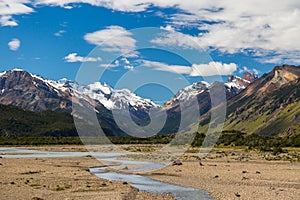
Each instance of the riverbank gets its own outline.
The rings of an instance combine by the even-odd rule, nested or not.
[[[199,189],[208,191],[213,198],[222,200],[241,199],[250,200],[254,199],[275,200],[296,200],[300,195],[300,163],[296,161],[291,162],[290,158],[295,160],[299,155],[299,149],[292,149],[289,153],[274,155],[270,153],[260,153],[256,151],[246,151],[242,149],[232,149],[225,148],[221,149],[215,149],[204,159],[195,161],[196,153],[187,153],[182,159],[182,165],[178,166],[169,166],[154,172],[143,174],[153,179],[180,185],[187,187],[193,187]],[[291,158],[293,154],[295,158]]]
[[[18,199],[47,199],[51,200],[72,199],[98,199],[102,200],[113,199],[119,200],[142,199],[151,199],[168,200],[174,198],[168,194],[160,195],[139,191],[125,182],[112,182],[101,179],[88,172],[87,168],[101,166],[101,163],[93,158],[88,156],[84,157],[73,157],[51,158],[1,158],[0,161],[0,193],[1,199],[13,200]],[[64,151],[70,150],[68,146]],[[82,147],[73,147],[77,149]],[[63,150],[63,147],[59,150]]]
[[[190,148],[180,159],[182,165],[169,166],[162,169],[145,173],[138,173],[152,179],[207,191],[213,198],[225,200],[234,199],[296,199],[300,194],[300,165],[299,161],[300,153],[300,149],[288,149],[288,152],[279,153],[275,155],[273,152],[262,152],[240,148],[216,148],[211,151],[208,156],[200,160],[198,156],[199,149],[195,148]],[[127,183],[113,181],[113,182],[98,178],[87,171],[88,168],[103,166],[99,161],[89,156],[83,156],[79,157],[43,158],[0,158],[0,194],[3,199],[31,199],[35,197],[43,199],[134,199],[174,199],[170,194],[161,195],[138,191]],[[58,152],[86,152],[85,146],[44,146],[42,147],[26,147],[26,149],[32,149],[41,151]],[[143,155],[147,152],[155,150],[160,147],[156,145],[130,145],[123,148],[137,154],[136,159],[143,160]],[[110,147],[103,147],[100,151],[109,152],[116,151]]]

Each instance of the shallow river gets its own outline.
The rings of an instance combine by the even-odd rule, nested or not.
[[[98,159],[112,164],[113,167],[117,165],[129,167],[129,169],[134,168],[134,170],[126,170],[126,173],[109,171],[107,168],[111,166],[100,167],[96,168],[90,168],[90,172],[100,178],[105,179],[111,181],[116,181],[129,182],[132,186],[137,188],[141,190],[153,193],[172,193],[174,197],[178,200],[191,200],[212,199],[206,191],[195,189],[196,188],[185,187],[158,181],[142,176],[129,173],[131,172],[141,172],[156,169],[163,167],[163,165],[158,163],[150,162],[136,161],[122,160],[118,159],[119,156],[126,155],[123,153],[119,153],[115,152],[111,153],[107,153],[93,152],[92,155]],[[87,156],[92,154],[89,152],[47,152],[34,150],[30,150],[23,148],[0,148],[0,156],[7,158],[14,158],[45,157],[52,157]],[[138,166],[137,168],[134,166]]]

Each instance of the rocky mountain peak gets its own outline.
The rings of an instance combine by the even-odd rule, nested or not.
[[[22,70],[16,69],[14,70],[13,70],[1,73],[1,77],[0,75],[1,80],[0,84],[0,88],[2,91],[7,90],[14,87],[15,88],[22,89],[23,86],[30,86],[33,79],[31,75],[27,72]]]
[[[249,75],[243,75],[243,77],[249,78],[249,80],[242,78],[241,78],[237,76],[229,76],[226,83],[224,84],[227,89],[232,91],[232,92],[236,94],[240,92],[246,88],[251,82],[251,78],[249,77],[253,77],[249,72]]]
[[[242,77],[243,80],[246,80],[250,82],[251,83],[258,79],[258,76],[255,74],[249,72],[245,72]]]
[[[107,110],[118,109],[124,109],[130,107],[138,112],[148,112],[152,107],[160,107],[148,99],[143,99],[127,89],[117,90],[114,89],[105,83],[96,82],[88,85],[79,85],[77,82],[69,80],[65,78],[58,81],[50,80],[43,78],[43,77],[31,74],[23,70],[17,69],[0,73],[0,103],[5,104],[10,104],[22,107],[23,108],[34,111],[40,111],[50,109],[50,110],[65,109],[66,106],[60,107],[59,102],[67,101],[67,111],[71,109],[71,101],[73,96],[80,96],[84,99],[89,101],[92,100],[102,104]]]
[[[299,67],[284,65],[282,66],[276,66],[273,71],[272,70],[273,76],[272,83],[277,83],[281,85],[285,84],[289,82],[297,80],[300,76],[299,75]]]

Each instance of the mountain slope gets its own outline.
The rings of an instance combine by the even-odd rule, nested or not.
[[[226,83],[219,82],[215,82],[212,84],[207,83],[202,81],[191,85],[181,90],[172,98],[164,105],[163,110],[167,112],[168,118],[163,130],[162,129],[162,133],[174,133],[178,130],[180,123],[181,118],[181,114],[180,102],[184,102],[186,106],[184,112],[187,113],[191,112],[192,114],[195,108],[193,105],[195,98],[198,103],[199,112],[200,116],[204,116],[211,108],[211,96],[210,92],[213,91],[217,105],[223,103],[223,96],[225,99],[229,99],[235,96],[245,89],[251,82],[245,79],[238,77],[234,76],[230,76]],[[250,74],[250,77],[255,76]]]
[[[23,108],[27,110],[36,111],[51,110],[56,111],[60,111],[65,110],[69,112],[71,111],[71,99],[69,94],[65,91],[61,91],[56,88],[48,82],[48,83],[40,79],[33,76],[27,72],[20,70],[14,70],[1,74],[0,79],[0,104],[7,105],[14,105]]]
[[[290,66],[285,65],[276,67],[269,73],[262,76],[262,77],[255,81],[239,94],[228,101],[227,120],[226,119],[224,130],[227,131],[240,131],[249,134],[255,133],[268,136],[289,135],[300,134],[300,128],[300,67]],[[200,130],[202,133],[209,124],[205,123],[205,119],[202,119]],[[209,116],[205,116],[206,120]]]
[[[10,106],[0,105],[0,137],[31,137],[50,136],[54,137],[63,136],[77,136],[77,132],[73,122],[73,119],[71,115],[66,113],[59,113],[51,111],[36,112],[28,111],[22,109],[14,106]]]
[[[121,90],[115,90],[106,84],[102,84],[98,82],[85,86],[79,86],[76,82],[63,79],[58,81],[48,80],[38,76],[34,75],[22,70],[15,69],[7,72],[0,73],[0,103],[7,105],[15,105],[31,111],[37,111],[50,110],[59,111],[61,110],[71,112],[72,97],[76,96],[84,99],[92,104],[95,104],[95,100],[98,104],[102,104],[107,110],[119,109],[123,109],[129,106],[136,111],[141,110],[139,111],[147,112],[150,108],[159,107],[154,103],[148,99],[144,99],[125,89]]]
[[[86,106],[94,110],[102,127],[107,135],[123,135],[125,134],[115,123],[112,112],[116,110],[118,115],[124,116],[124,109],[129,108],[131,117],[137,124],[146,125],[150,122],[148,111],[155,107],[157,117],[163,112],[167,112],[167,121],[160,134],[168,134],[177,132],[180,124],[181,116],[181,111],[180,102],[184,101],[186,106],[184,112],[189,113],[194,109],[192,104],[193,100],[197,100],[201,117],[199,132],[203,132],[207,129],[210,118],[209,114],[211,109],[210,91],[214,90],[218,93],[225,93],[228,106],[227,115],[227,119],[225,123],[225,131],[241,131],[249,134],[253,133],[257,133],[269,136],[282,135],[291,135],[298,134],[300,129],[299,81],[300,73],[299,67],[284,65],[286,66],[276,67],[269,73],[264,75],[259,79],[255,76],[249,73],[245,73],[242,78],[231,75],[226,83],[217,82],[210,84],[203,82],[195,83],[181,90],[161,108],[151,101],[137,96],[128,90],[115,90],[106,84],[96,83],[85,86],[80,86],[75,82],[64,79],[56,82],[36,76],[22,70],[16,70],[0,73],[0,104],[17,106],[27,110],[42,112],[46,110],[52,110],[58,112],[66,112],[76,117],[80,118],[77,113],[72,112],[72,98],[75,96],[80,98],[75,98],[75,104],[82,107]],[[217,105],[225,102],[220,100]]]
[[[80,107],[93,108],[102,127],[110,134],[120,135],[124,134],[122,130],[120,130],[113,119],[112,110],[116,110],[121,115],[123,115],[123,110],[127,107],[129,108],[131,116],[135,121],[149,121],[148,111],[152,108],[158,108],[158,106],[148,99],[144,99],[125,89],[123,90],[115,90],[105,84],[96,83],[86,86],[80,86],[75,82],[64,79],[58,81],[48,80],[38,76],[29,73],[23,70],[17,69],[0,73],[0,104],[5,105],[13,105],[30,111],[39,112],[50,110],[57,112],[66,112],[71,114],[76,117],[81,118],[80,114],[73,111],[72,107],[72,103]]]

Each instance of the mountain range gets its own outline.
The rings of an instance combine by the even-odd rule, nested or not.
[[[258,79],[254,81],[237,95],[231,98],[227,102],[227,117],[224,126],[224,131],[231,132],[238,131],[249,134],[259,134],[267,136],[288,136],[300,134],[300,67],[284,65],[282,66],[277,66],[269,73],[267,73]],[[208,113],[201,118],[199,132],[205,132],[209,126],[208,122],[210,118],[210,113]]]
[[[284,65],[284,66],[276,67],[269,73],[264,75],[260,78],[248,72],[244,74],[242,78],[234,76],[229,76],[226,83],[218,82],[210,84],[202,81],[191,85],[181,90],[172,98],[162,106],[156,104],[150,100],[138,96],[127,89],[116,90],[108,85],[98,82],[87,85],[80,85],[76,82],[65,79],[57,81],[49,80],[39,76],[31,74],[23,70],[17,69],[0,73],[0,104],[19,107],[32,112],[41,112],[49,110],[59,113],[68,113],[76,117],[76,113],[72,112],[72,102],[78,106],[92,105],[92,108],[96,111],[98,119],[105,133],[109,135],[124,135],[124,133],[116,124],[113,117],[112,112],[116,112],[120,115],[123,115],[125,109],[129,109],[131,118],[138,124],[144,126],[150,123],[149,111],[155,109],[158,116],[161,112],[167,112],[167,121],[160,133],[165,134],[175,133],[179,127],[181,116],[180,102],[185,102],[187,111],[193,108],[189,103],[196,99],[199,105],[200,116],[201,115],[199,132],[207,130],[210,114],[211,106],[210,91],[215,90],[224,89],[228,106],[227,113],[227,119],[225,123],[225,130],[236,130],[248,133],[257,133],[268,135],[297,134],[300,130],[299,118],[300,114],[299,97],[299,87],[300,67]]]

